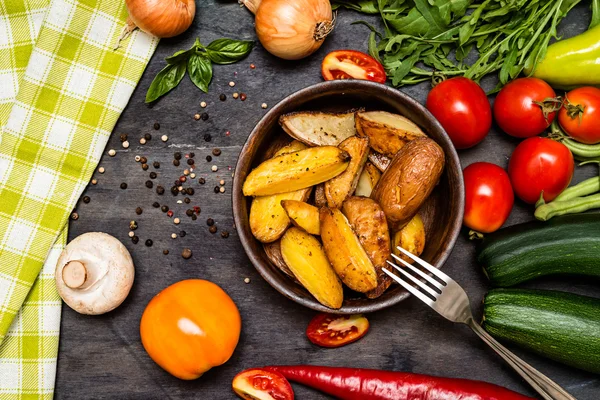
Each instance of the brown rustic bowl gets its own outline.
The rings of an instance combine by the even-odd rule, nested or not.
[[[384,85],[367,81],[342,80],[319,83],[301,90],[285,98],[270,110],[259,122],[251,133],[240,154],[235,171],[233,186],[233,210],[236,227],[242,244],[250,260],[264,279],[279,292],[291,300],[315,310],[343,314],[373,312],[393,305],[407,298],[409,293],[395,284],[377,299],[368,299],[354,292],[345,293],[344,305],[336,311],[320,304],[302,287],[291,280],[269,261],[260,242],[253,237],[249,224],[249,211],[251,199],[242,194],[242,185],[249,172],[265,159],[265,155],[274,142],[281,140],[284,133],[277,122],[280,115],[299,110],[341,111],[362,107],[368,110],[384,110],[401,114],[411,119],[442,147],[446,156],[446,166],[440,182],[421,211],[427,234],[426,248],[421,258],[440,268],[451,252],[461,228],[464,208],[464,186],[460,164],[457,154],[449,138],[440,124],[420,103],[402,92]]]

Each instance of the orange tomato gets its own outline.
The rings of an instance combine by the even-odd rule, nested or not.
[[[161,291],[148,304],[141,318],[140,331],[143,346],[153,360],[161,367],[178,378],[188,380],[196,379],[213,367],[221,365],[228,361],[237,346],[241,329],[241,320],[239,312],[234,302],[218,285],[205,280],[191,279],[178,282]]]

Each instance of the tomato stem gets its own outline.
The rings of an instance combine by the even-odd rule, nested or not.
[[[547,98],[542,101],[534,101],[532,102],[540,107],[547,124],[551,124],[550,123],[548,118],[551,113],[559,111],[563,105],[563,100],[561,96],[559,96],[552,98]]]
[[[574,104],[570,102],[567,96],[565,96],[565,104],[564,106],[567,112],[567,116],[568,116],[572,119],[578,118],[579,120],[578,122],[580,126],[581,124],[585,109],[585,106],[584,106],[580,104]]]
[[[484,238],[484,234],[474,230],[470,230],[469,233],[469,239],[472,240],[483,240]]]

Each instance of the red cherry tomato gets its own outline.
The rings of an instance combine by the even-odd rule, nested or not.
[[[232,387],[235,393],[244,400],[294,400],[294,393],[290,384],[284,376],[277,372],[255,368],[243,371],[236,375],[232,382]]]
[[[355,79],[364,80],[368,80],[381,83],[385,83],[387,78],[384,68],[379,62],[369,55],[358,51],[350,50],[340,50],[329,53],[323,60],[321,70],[322,75],[325,80]]]
[[[514,195],[509,177],[505,170],[497,165],[485,162],[478,162],[468,166],[464,169],[463,174],[465,185],[465,202],[464,225],[480,233],[490,233],[495,231],[501,227],[507,219],[512,209],[514,201]]]
[[[555,99],[556,95],[553,89],[547,83],[540,79],[531,77],[517,79],[504,86],[497,96],[494,103],[494,118],[502,130],[513,137],[526,138],[540,135],[552,122],[556,116],[555,108],[561,104],[550,101],[543,103],[549,99]]]
[[[600,143],[600,89],[593,87],[581,87],[567,93],[565,97],[565,106],[559,111],[558,120],[561,126],[566,133],[577,141],[588,144],[595,144]]]
[[[427,109],[437,118],[448,134],[456,149],[466,149],[474,146],[483,140],[490,130],[492,122],[492,113],[490,104],[484,91],[476,82],[464,77],[455,77],[444,81],[435,86],[430,92],[427,98],[426,105]]]
[[[514,190],[517,196],[527,203],[533,204],[538,201],[542,192],[546,202],[552,201],[557,196],[568,186],[573,176],[574,166],[573,156],[566,146],[554,140],[538,137],[534,137],[525,140],[518,145],[514,151],[509,162],[508,172]]]
[[[337,315],[325,313],[321,313],[314,317],[310,322],[306,331],[306,335],[311,342],[319,346],[331,348],[340,347],[358,340],[366,334],[369,328],[369,322],[363,314],[343,315]]]

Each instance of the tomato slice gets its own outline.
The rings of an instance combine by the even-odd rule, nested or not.
[[[232,387],[235,393],[244,400],[294,400],[294,393],[290,384],[286,378],[278,372],[272,371],[267,371],[262,369],[255,368],[245,370],[237,374],[232,381]]]
[[[324,79],[328,80],[352,79],[367,80],[381,83],[385,83],[387,78],[384,68],[379,62],[369,55],[358,51],[350,50],[339,50],[331,52],[323,59],[321,72]]]
[[[365,335],[369,328],[369,323],[365,316],[361,314],[345,315],[338,315],[325,313],[321,313],[314,317],[310,322],[306,331],[306,335],[311,342],[319,346],[331,348],[340,347],[356,341]]]

